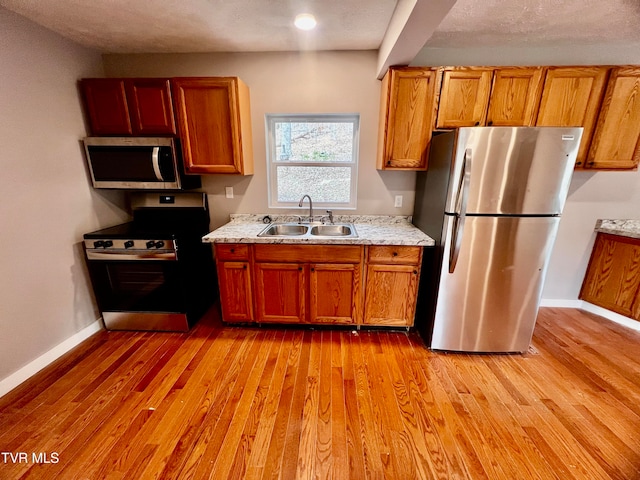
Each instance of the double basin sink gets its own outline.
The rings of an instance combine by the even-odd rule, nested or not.
[[[274,223],[266,227],[263,231],[258,234],[258,237],[293,237],[298,238],[305,237],[309,238],[318,237],[328,237],[353,238],[358,236],[353,224],[347,223],[326,224],[298,223]]]

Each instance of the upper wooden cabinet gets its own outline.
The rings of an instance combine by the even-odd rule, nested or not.
[[[640,161],[640,67],[617,67],[612,69],[602,104],[585,166],[589,168],[606,169],[636,169]]]
[[[439,77],[437,69],[404,67],[406,68],[390,68],[382,81],[379,124],[377,169],[393,170],[425,170],[427,166],[428,150],[432,132],[435,126],[435,112],[439,87]]]
[[[518,67],[494,70],[492,89],[490,97],[486,124],[496,126],[534,126],[538,110],[544,77],[544,69],[540,67]]]
[[[253,159],[249,89],[238,77],[203,77],[201,78],[177,78],[172,80],[176,112],[182,144],[184,164],[186,172],[192,174],[253,174]]]
[[[608,67],[549,67],[547,70],[536,125],[541,126],[565,126],[569,127],[582,126],[584,130],[575,166],[581,167],[584,165],[597,119],[609,71]]]
[[[152,78],[115,79],[107,78],[90,78],[81,80],[80,84],[86,111],[90,125],[91,134],[96,135],[175,135],[176,131],[170,89],[169,80]]]
[[[437,128],[446,128],[490,125],[499,126],[529,126],[534,124],[541,94],[544,68],[540,67],[519,67],[501,68],[471,67],[448,67],[443,72],[442,89],[438,109]]]
[[[493,69],[489,68],[461,67],[449,67],[444,70],[442,82],[442,88],[438,108],[436,128],[452,128],[482,125],[486,124],[486,118],[493,73]]]
[[[125,80],[125,87],[133,131],[134,135],[156,135],[160,134],[173,135],[177,132],[176,128],[169,79],[140,78],[138,79]]]

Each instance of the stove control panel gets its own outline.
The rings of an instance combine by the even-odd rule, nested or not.
[[[86,250],[101,251],[107,250],[138,251],[145,251],[150,250],[155,251],[172,252],[176,252],[176,246],[173,239],[144,239],[140,240],[126,239],[87,239],[84,241]]]

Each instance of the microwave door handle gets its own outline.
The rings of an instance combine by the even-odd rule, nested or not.
[[[160,147],[157,146],[153,148],[152,155],[152,164],[155,175],[158,181],[164,181],[162,174],[160,170],[160,158],[159,160]]]

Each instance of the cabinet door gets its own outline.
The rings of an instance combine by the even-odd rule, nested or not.
[[[310,322],[321,323],[348,324],[356,323],[359,310],[360,298],[361,266],[353,264],[310,264]]]
[[[597,237],[579,298],[607,309],[629,317],[637,316],[640,311],[640,307],[637,303],[638,289],[640,282],[640,240],[598,233]]]
[[[494,72],[492,89],[489,102],[489,108],[487,118],[487,125],[500,126],[534,126],[541,94],[543,77],[543,68],[532,68],[524,67],[520,68],[498,69]]]
[[[391,68],[382,81],[379,124],[377,169],[425,170],[427,166],[429,144],[435,121],[435,109],[437,102],[438,73],[435,69],[415,68]]]
[[[369,325],[412,326],[414,321],[419,271],[418,266],[404,265],[389,265],[376,264],[368,266],[365,293],[365,307],[363,323]]]
[[[261,322],[300,323],[305,321],[306,309],[306,300],[305,269],[304,265],[285,263],[254,263],[255,283],[256,321]]]
[[[438,109],[437,128],[452,128],[470,126],[485,125],[493,72],[493,69],[467,67],[445,69],[442,82],[442,89]]]
[[[85,108],[88,118],[92,135],[132,135],[132,129],[126,97],[124,81],[120,79],[84,79],[80,82]]]
[[[253,174],[253,159],[248,87],[236,77],[212,78],[180,78],[172,80],[173,91],[186,171],[192,174],[213,174],[218,173],[241,174]]]
[[[253,321],[252,294],[250,271],[248,262],[218,262],[217,267],[220,294],[222,315],[223,320],[229,322],[244,322]]]
[[[619,67],[612,69],[587,159],[587,167],[605,169],[635,169],[640,161],[640,67]]]
[[[576,167],[582,167],[585,163],[589,147],[603,96],[609,69],[605,67],[549,67],[547,70],[536,125],[540,126],[583,127],[583,133],[576,161]]]
[[[133,132],[134,135],[174,135],[176,131],[169,79],[142,78],[125,80],[126,92]]]

